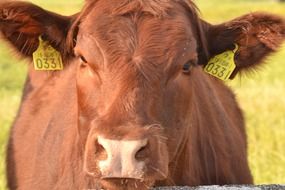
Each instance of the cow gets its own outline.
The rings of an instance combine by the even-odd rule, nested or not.
[[[9,189],[28,190],[33,189],[48,190],[69,189],[144,190],[159,186],[186,186],[236,184],[252,184],[253,180],[247,160],[247,144],[244,117],[233,92],[223,81],[205,72],[205,68],[211,59],[226,52],[234,52],[235,67],[228,77],[232,79],[239,73],[252,70],[264,63],[264,59],[272,53],[277,51],[285,37],[285,20],[277,15],[261,12],[254,12],[220,24],[211,24],[201,19],[198,9],[192,0],[86,0],[82,9],[79,13],[69,16],[64,16],[48,11],[28,2],[7,0],[0,3],[0,27],[2,42],[6,42],[22,57],[32,61],[34,54],[42,44],[48,44],[52,51],[60,54],[62,65],[59,70],[37,70],[34,64],[28,64],[28,74],[25,85],[20,109],[12,127],[7,150],[7,177]]]

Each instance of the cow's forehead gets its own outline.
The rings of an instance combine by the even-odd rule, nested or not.
[[[135,61],[145,58],[151,61],[162,63],[168,62],[172,59],[177,60],[177,56],[183,56],[186,58],[182,62],[195,56],[196,50],[196,42],[191,21],[186,10],[182,6],[178,7],[168,8],[168,14],[162,14],[159,16],[135,8],[127,14],[123,12],[125,14],[118,13],[114,14],[109,10],[103,11],[102,6],[95,5],[83,19],[80,25],[79,39],[80,41],[80,36],[85,36],[85,39],[92,39],[85,43],[94,43],[94,45],[100,44],[100,47],[115,60],[114,56],[123,57],[130,59],[134,58]],[[109,49],[112,52],[108,52]]]
[[[85,31],[91,30],[92,33],[95,27],[99,27],[105,29],[111,26],[116,26],[122,29],[124,26],[134,24],[133,27],[137,27],[148,21],[148,24],[154,24],[165,29],[168,29],[170,25],[178,26],[177,27],[178,30],[186,27],[190,27],[189,19],[191,14],[188,9],[181,5],[180,3],[185,1],[171,1],[167,0],[163,1],[159,1],[147,0],[143,1],[139,0],[115,0],[117,1],[109,0],[102,1],[98,1],[98,3],[90,5],[89,8],[84,9],[83,12],[82,22],[86,24]],[[157,2],[155,3],[148,3],[150,2]],[[155,4],[152,6],[150,5]]]

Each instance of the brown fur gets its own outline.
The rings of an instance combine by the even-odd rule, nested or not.
[[[253,13],[219,25],[212,25],[200,19],[195,6],[191,0],[87,0],[81,12],[69,17],[65,17],[49,12],[29,3],[14,1],[6,1],[0,4],[0,31],[4,40],[8,42],[24,56],[29,57],[38,45],[37,39],[41,35],[63,54],[65,67],[63,71],[53,73],[37,72],[30,66],[21,107],[12,129],[8,148],[7,163],[8,185],[10,189],[111,189],[148,189],[153,186],[184,185],[237,184],[248,184],[253,183],[247,160],[247,148],[244,119],[231,90],[220,81],[204,73],[202,68],[211,56],[232,48],[236,42],[240,47],[236,57],[237,70],[234,75],[241,70],[251,68],[262,63],[263,59],[278,48],[284,38],[285,19],[265,13]],[[98,135],[117,140],[138,140],[144,138],[149,140],[148,146],[140,153],[147,164],[143,181],[127,179],[101,180],[101,175],[97,165],[98,160],[106,158],[104,150],[95,144]],[[182,73],[182,65],[189,62],[194,66],[187,75]]]

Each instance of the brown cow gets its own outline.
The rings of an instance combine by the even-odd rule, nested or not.
[[[30,58],[39,45],[39,37],[57,49],[63,57],[64,69],[56,72],[37,71],[30,65],[21,107],[13,127],[9,143],[7,161],[8,185],[10,189],[28,190],[101,189],[117,190],[148,189],[155,186],[223,184],[248,184],[253,183],[247,160],[247,146],[244,121],[241,111],[231,90],[221,81],[205,73],[202,68],[211,57],[228,50],[232,50],[237,43],[239,48],[235,56],[236,68],[231,78],[241,71],[253,68],[261,63],[263,59],[278,48],[285,36],[285,21],[280,17],[265,13],[252,13],[219,25],[212,25],[200,19],[195,6],[191,0],[87,0],[82,11],[74,16],[66,17],[44,10],[30,3],[14,1],[5,1],[0,4],[0,30],[4,39],[22,55]]]

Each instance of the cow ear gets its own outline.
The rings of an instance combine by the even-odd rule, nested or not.
[[[7,41],[19,52],[23,55],[30,57],[37,48],[39,44],[39,39],[40,35],[45,41],[47,41],[55,48],[63,54],[67,52],[65,48],[64,48],[66,36],[70,26],[75,16],[68,17],[59,15],[45,10],[33,4],[20,1],[5,1],[0,4],[0,33],[2,38]]]
[[[205,22],[202,22],[202,26],[206,32],[205,33],[207,41],[210,58],[225,51],[235,48],[236,43],[239,47],[239,48],[235,56],[235,62],[237,67],[231,77],[234,78],[237,73],[244,70],[253,69],[257,66],[261,64],[264,59],[269,55],[277,50],[280,46],[285,38],[285,20],[278,16],[270,14],[258,12],[256,13],[248,14],[233,20],[232,21],[217,25],[211,25]]]

